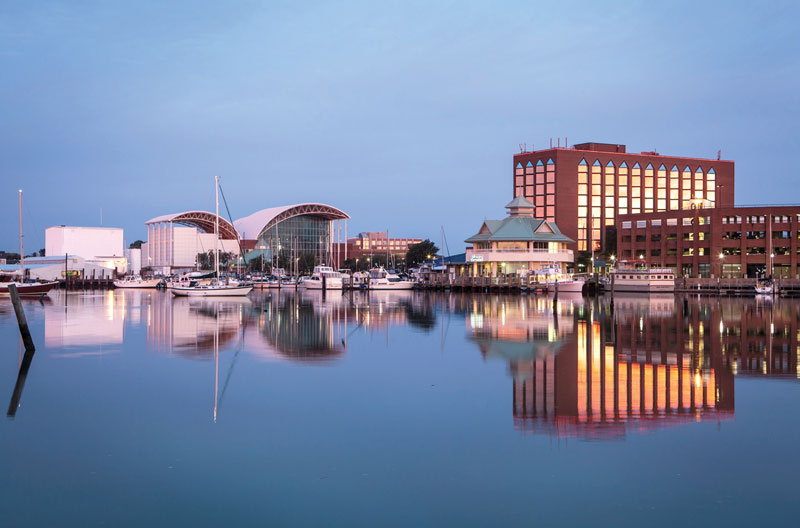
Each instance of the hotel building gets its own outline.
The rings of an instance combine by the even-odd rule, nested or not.
[[[752,207],[727,207],[705,208],[701,201],[695,208],[675,211],[621,215],[617,221],[617,250],[619,259],[640,259],[653,266],[673,268],[678,275],[694,277],[752,277],[767,275],[784,278],[797,277],[800,273],[800,206]]]
[[[627,153],[625,145],[597,143],[575,144],[572,148],[553,148],[516,154],[513,158],[513,197],[523,196],[535,205],[534,217],[556,223],[564,234],[576,241],[571,247],[580,251],[603,251],[606,247],[606,240],[620,215],[682,210],[694,201],[701,198],[713,207],[726,207],[734,205],[734,161],[666,156],[654,152]]]

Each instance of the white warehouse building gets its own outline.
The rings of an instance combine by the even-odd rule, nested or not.
[[[157,217],[146,222],[147,232],[147,242],[142,244],[141,265],[166,274],[177,271],[195,269],[197,265],[197,254],[206,253],[215,249],[215,238],[214,234],[215,214],[203,211],[188,211],[182,213],[170,214]],[[227,220],[219,218],[220,251],[239,255],[239,241],[234,227]]]
[[[82,262],[91,266],[106,269],[111,273],[115,271],[119,274],[125,273],[127,269],[127,262],[125,255],[123,229],[119,228],[63,226],[47,227],[45,234],[45,256],[60,259],[67,257],[80,257]]]

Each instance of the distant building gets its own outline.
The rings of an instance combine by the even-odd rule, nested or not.
[[[345,222],[345,237],[347,214],[332,206],[316,203],[304,203],[264,209],[232,222],[219,217],[219,248],[221,252],[234,253],[238,258],[243,252],[246,260],[262,257],[268,262],[275,258],[282,267],[290,268],[293,259],[312,256],[315,263],[335,264],[347,257],[334,251],[334,241],[342,238],[341,221]],[[214,234],[216,218],[214,213],[203,211],[189,211],[160,216],[147,221],[148,239],[142,246],[142,265],[167,273],[197,268],[197,255],[215,250]]]
[[[406,254],[411,246],[422,242],[422,238],[394,237],[387,237],[387,232],[361,232],[356,237],[348,238],[346,243],[349,258],[364,258],[371,255],[384,255],[389,254],[397,259],[404,259]]]
[[[88,227],[62,226],[47,227],[45,235],[45,256],[57,259],[62,259],[66,256],[74,256],[79,257],[86,263],[120,273],[126,273],[127,263],[124,252],[123,233],[122,228]],[[33,263],[33,259],[27,258],[26,264]]]
[[[570,247],[579,251],[605,250],[607,236],[620,215],[682,210],[695,199],[707,200],[713,207],[728,207],[734,205],[734,162],[717,159],[705,159],[665,156],[655,152],[627,153],[625,145],[598,143],[575,144],[572,148],[560,147],[520,153],[513,156],[512,197],[523,196],[535,205],[534,217],[557,223],[565,235],[576,241]]]
[[[472,276],[522,273],[539,269],[546,266],[557,265],[564,271],[574,262],[573,251],[566,247],[574,241],[563,234],[554,222],[534,218],[534,205],[522,196],[519,196],[505,206],[508,211],[508,217],[502,220],[485,220],[477,233],[465,241],[473,246],[466,249],[465,264],[455,264],[458,273],[465,273]]]
[[[214,213],[202,211],[189,211],[161,216],[146,221],[148,240],[142,244],[141,266],[165,273],[195,269],[197,265],[197,254],[215,250],[214,228],[216,219]],[[236,231],[228,220],[219,218],[219,248],[221,252],[239,254],[239,243]]]
[[[120,257],[104,259],[88,259],[81,256],[71,254],[62,256],[30,257],[25,257],[25,273],[27,278],[49,281],[60,280],[67,276],[90,278],[112,278],[125,271],[126,263],[125,257]],[[9,273],[19,270],[19,264],[0,265],[0,275],[4,272]]]
[[[346,227],[349,217],[344,211],[329,205],[317,203],[303,203],[293,205],[270,208],[258,211],[244,218],[234,221],[234,227],[240,236],[247,261],[260,256],[267,262],[277,262],[279,266],[288,269],[299,259],[312,258],[317,265],[322,263],[338,267],[347,257],[347,248],[340,248],[334,243],[346,237]]]
[[[706,203],[698,200],[694,208],[675,211],[623,215],[617,219],[617,258],[624,260],[641,260],[654,266],[672,268],[678,276],[703,277],[754,277],[766,275],[788,278],[800,276],[800,206],[744,207],[722,207],[708,208]]]

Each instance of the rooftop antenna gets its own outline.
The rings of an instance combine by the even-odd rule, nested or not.
[[[552,149],[553,146],[552,137],[550,139],[550,148]]]
[[[523,144],[519,144],[520,153],[523,153],[524,152],[523,148]]]
[[[718,150],[717,156],[717,160],[721,160],[721,150],[722,149]]]
[[[557,144],[560,149],[560,138],[561,137],[557,138]]]
[[[528,152],[527,147],[527,143],[524,143],[524,146],[525,152]]]
[[[565,137],[565,148],[568,148],[568,137]]]

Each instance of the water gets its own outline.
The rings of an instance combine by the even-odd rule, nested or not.
[[[594,299],[533,297],[385,292],[342,294],[255,292],[246,300],[179,299],[158,291],[120,291],[79,294],[55,292],[45,302],[24,301],[37,352],[24,355],[10,302],[0,299],[0,396],[13,401],[0,428],[0,522],[4,526],[223,526],[227,525],[382,526],[676,525],[786,525],[793,522],[799,463],[798,302],[784,300],[663,297],[626,297]],[[27,378],[18,381],[19,367],[29,363]]]

